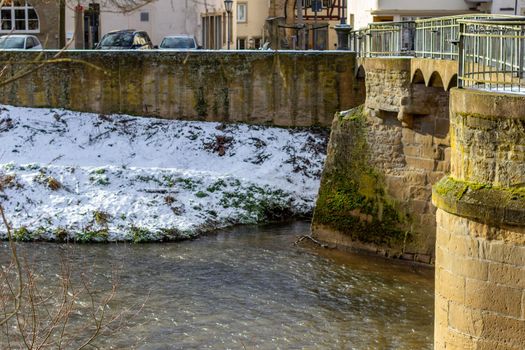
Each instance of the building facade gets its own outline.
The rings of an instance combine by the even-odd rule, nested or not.
[[[11,34],[28,34],[37,35],[45,48],[57,48],[61,46],[60,14],[61,12],[59,2],[51,2],[44,0],[32,0],[28,1],[22,0],[5,0],[0,10],[0,35]]]
[[[203,25],[202,37],[203,47],[209,49],[219,49],[228,48],[228,37],[231,39],[229,49],[258,49],[262,47],[266,39],[265,26],[266,20],[268,16],[269,4],[267,0],[235,0],[232,7],[232,12],[228,14],[225,9],[223,1],[216,2],[211,8],[211,10],[202,14],[202,27]]]
[[[411,20],[419,18],[457,15],[471,13],[488,13],[512,15],[525,15],[525,0],[442,0],[438,1],[432,0],[353,0],[348,2],[349,24],[356,29],[366,27],[369,23],[395,21]]]
[[[200,43],[203,24],[201,17],[202,13],[212,12],[219,8],[218,4],[223,2],[216,0],[157,0],[129,1],[129,2],[113,0],[81,0],[77,2],[68,3],[66,10],[66,38],[73,41],[73,48],[92,48],[101,38],[106,33],[114,30],[129,29],[142,30],[148,33],[154,45],[158,45],[165,35],[194,35]]]
[[[349,2],[350,24],[357,29],[365,27],[370,23],[375,22],[381,22],[411,20],[418,18],[444,16],[456,15],[468,13],[482,12],[486,11],[485,3],[478,1],[452,0],[442,0],[438,1],[432,0],[354,0]]]
[[[303,0],[300,2],[293,0],[270,0],[269,16],[267,20],[266,29],[269,34],[269,38],[272,48],[279,49],[309,49],[328,50],[337,48],[337,38],[333,27],[347,18],[347,0]]]

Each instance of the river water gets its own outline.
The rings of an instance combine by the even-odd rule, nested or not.
[[[237,227],[187,242],[137,245],[133,244],[77,245],[72,248],[50,243],[29,243],[22,245],[22,250],[50,280],[55,276],[60,256],[67,250],[74,250],[70,263],[74,270],[88,270],[91,278],[102,284],[108,281],[115,266],[119,276],[118,292],[111,304],[113,308],[145,301],[145,307],[121,329],[110,337],[96,340],[100,348],[139,349],[431,349],[433,328],[433,270],[369,256],[346,254],[309,245],[295,246],[296,237],[309,232],[309,223],[294,222],[289,224]],[[4,244],[2,255],[7,251]]]

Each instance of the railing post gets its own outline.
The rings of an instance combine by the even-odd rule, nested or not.
[[[518,52],[519,57],[518,68],[518,78],[525,78],[523,71],[525,63],[525,38],[521,38]],[[522,37],[525,37],[525,33],[524,26],[522,26],[521,29],[520,34],[518,34]]]
[[[464,44],[465,37],[463,34],[465,30],[466,27],[464,23],[460,23],[459,26],[459,33],[458,54],[458,80],[457,84],[458,88],[463,88],[464,86],[463,76],[464,74],[464,64],[465,52],[464,54],[465,42]]]

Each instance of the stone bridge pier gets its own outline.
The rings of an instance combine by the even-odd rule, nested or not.
[[[454,89],[451,94],[451,173],[433,188],[433,201],[437,208],[436,280],[435,313],[435,349],[524,349],[525,343],[525,97],[518,95],[507,95],[469,90]]]
[[[432,186],[448,173],[450,166],[449,113],[449,89],[455,80],[454,63],[443,62],[440,70],[432,69],[431,60],[407,58],[362,58],[357,61],[356,86],[366,86],[366,98],[363,108],[356,114],[339,116],[333,120],[331,140],[312,227],[313,234],[320,240],[334,244],[342,248],[355,248],[430,264],[434,258],[436,223],[435,208],[431,205]]]

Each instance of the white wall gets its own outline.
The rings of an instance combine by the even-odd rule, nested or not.
[[[372,11],[378,8],[378,0],[350,0],[348,5],[350,14],[353,14],[354,19],[353,28],[358,29],[365,27],[368,23],[372,22],[372,18],[371,11]]]
[[[516,2],[515,0],[493,0],[492,9],[492,13],[504,14],[511,15],[515,14],[514,10],[506,10],[509,9],[514,9]],[[517,0],[517,15],[525,15],[525,0]]]
[[[457,14],[469,11],[469,7],[476,6],[463,0],[350,0],[349,7],[350,11],[354,16],[354,28],[358,29],[364,27],[373,21],[374,15],[394,16],[394,20],[401,20],[401,16],[441,16],[449,14]]]
[[[380,10],[381,9],[404,10],[417,10],[428,11],[449,10],[453,11],[458,10],[468,10],[469,6],[466,1],[462,0],[378,0]]]

